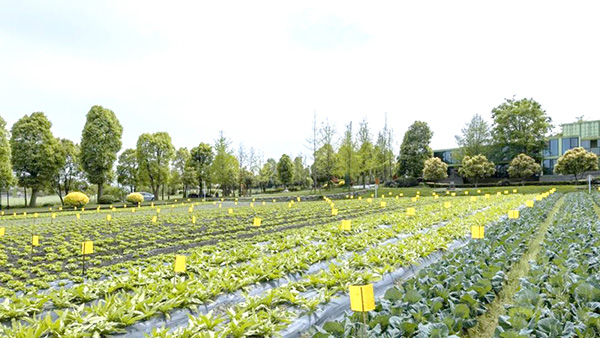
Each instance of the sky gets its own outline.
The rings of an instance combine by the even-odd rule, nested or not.
[[[0,114],[10,126],[24,115],[41,110],[51,119],[53,135],[79,142],[87,111],[96,104],[113,110],[123,126],[123,148],[133,148],[141,133],[167,131],[176,147],[193,147],[202,142],[213,143],[222,129],[234,149],[242,145],[262,151],[264,158],[311,153],[305,140],[311,136],[314,112],[319,123],[326,120],[336,125],[339,137],[351,120],[355,131],[365,117],[374,135],[383,127],[386,113],[389,127],[394,130],[396,153],[406,129],[416,120],[427,121],[433,132],[432,149],[455,147],[455,137],[474,114],[480,114],[491,123],[491,110],[508,98],[532,98],[540,103],[557,127],[583,115],[585,119],[600,119],[597,96],[600,91],[600,23],[597,19],[600,3],[592,1],[379,1],[375,2],[335,1],[20,1],[0,0]]]

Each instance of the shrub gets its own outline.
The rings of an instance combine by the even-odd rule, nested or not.
[[[114,202],[115,201],[115,197],[113,195],[109,195],[107,194],[101,196],[98,202],[100,204],[110,204]]]
[[[143,202],[144,201],[144,197],[141,194],[137,193],[132,193],[128,195],[127,194],[126,201],[129,203],[134,204],[138,204]]]
[[[69,206],[76,207],[81,207],[87,205],[89,202],[89,197],[83,193],[79,192],[72,192],[65,196],[64,200],[64,204]]]
[[[196,193],[189,193],[187,196],[187,198],[199,198],[199,195]]]

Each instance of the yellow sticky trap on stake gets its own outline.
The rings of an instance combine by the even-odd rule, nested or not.
[[[501,192],[497,192],[497,194],[495,195],[500,196],[501,194]]]
[[[367,285],[351,285],[349,288],[350,297],[351,305],[351,310],[359,312],[366,312],[371,311],[375,309],[375,305],[373,287],[372,283]]]
[[[5,229],[6,228],[2,227],[0,229],[0,237],[4,237],[5,235]]]
[[[414,216],[416,215],[416,211],[415,208],[410,207],[412,208],[407,208],[406,213],[407,216]]]
[[[337,216],[338,214],[338,209],[334,208],[332,209],[331,210],[331,215],[333,216]]]
[[[271,200],[274,202],[272,203],[276,203],[276,199]]]
[[[403,197],[403,193],[400,193],[400,196]]]
[[[49,207],[48,210],[51,211],[52,211],[52,207]]]
[[[132,208],[131,211],[133,213],[135,213],[136,209],[137,208]]]
[[[372,203],[372,198],[367,198],[367,202],[369,203]]]
[[[160,214],[161,213],[161,209],[159,208],[157,208],[156,211],[157,214]]]
[[[222,208],[222,204],[220,202],[218,205],[218,208]]]
[[[468,195],[469,193],[469,191],[467,190],[463,192],[465,193],[463,194]]]
[[[0,214],[2,216],[4,216],[5,212],[3,211],[1,211]]]
[[[188,213],[192,213],[194,211],[193,207],[189,207],[191,208],[188,208]]]
[[[526,207],[532,208],[533,206],[534,208],[534,201],[532,200],[527,200],[526,203]]]
[[[509,192],[508,190],[504,190],[504,194],[506,195],[510,193]]]
[[[484,226],[472,226],[471,229],[471,237],[474,239],[483,239],[484,237]]]
[[[412,197],[414,198],[411,198],[411,201],[414,202],[412,203],[417,202],[417,198],[416,197]]]
[[[476,196],[472,196],[470,199],[471,202],[473,202],[477,201],[477,197]]]
[[[250,207],[253,208],[254,208],[254,203],[250,203]]]
[[[56,213],[52,213],[51,216],[52,219],[55,219],[57,215]]]
[[[76,215],[76,219],[79,220],[80,219],[80,215],[78,212]]]
[[[32,238],[32,246],[39,246],[39,236],[37,235],[33,235]]]
[[[444,202],[444,208],[449,209],[447,208],[451,208],[451,202]]]
[[[228,214],[233,214],[233,209],[232,208],[228,208]]]
[[[256,200],[256,198],[252,198],[252,202],[255,202]]]
[[[451,193],[451,196],[454,197],[456,196],[456,193],[452,192],[454,193]]]
[[[96,209],[97,213],[98,212],[100,211],[100,207],[99,205]]]
[[[438,195],[434,195],[434,199],[438,199],[440,197]]]
[[[358,200],[362,200],[362,196],[358,196]],[[599,189],[600,189],[600,188],[599,187]]]
[[[491,198],[490,197],[490,194],[488,193],[487,193],[483,196],[487,199]]]
[[[266,202],[264,201],[263,200],[262,205],[266,205]]]
[[[517,193],[519,191],[517,189],[513,189],[513,193]]]
[[[508,214],[508,218],[511,219],[518,219],[519,217],[519,210],[509,210]]]
[[[157,223],[157,216],[153,216],[152,219],[151,218],[152,223]]]
[[[380,202],[380,206],[381,208],[385,208],[387,204],[387,202],[382,202],[384,201]]]
[[[192,224],[196,224],[196,216],[192,216],[192,222],[191,220]]]
[[[27,212],[25,212],[27,211],[23,212],[23,216],[27,216]]]
[[[34,214],[34,218],[38,218],[38,216],[39,216],[37,212],[35,213]]]
[[[110,222],[112,218],[111,214],[107,214],[106,216],[106,220],[109,222]]]
[[[262,219],[258,217],[255,217],[253,220],[253,226],[261,226],[262,222]]]
[[[82,255],[88,255],[93,253],[93,241],[86,241],[82,242]]]
[[[63,210],[62,207],[63,206],[59,207],[59,211],[62,211]]]
[[[479,195],[481,192],[481,190],[478,189],[477,192]]]
[[[175,259],[174,270],[175,273],[185,272],[186,270],[186,256],[182,255],[176,255]]]
[[[351,220],[342,220],[339,228],[343,231],[351,231]]]
[[[236,205],[237,207],[238,203],[237,201],[233,203],[235,204],[233,205]]]

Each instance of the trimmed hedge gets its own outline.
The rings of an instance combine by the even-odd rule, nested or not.
[[[83,193],[79,192],[72,192],[65,196],[64,200],[64,204],[69,206],[76,207],[82,207],[88,204],[89,202],[89,197]]]

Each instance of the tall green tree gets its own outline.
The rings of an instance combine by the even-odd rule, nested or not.
[[[293,181],[294,165],[289,155],[283,154],[280,159],[277,165],[277,170],[278,176],[282,184],[286,187],[292,184]]]
[[[129,187],[129,192],[135,192],[139,183],[138,176],[138,162],[136,153],[136,149],[126,149],[119,155],[118,160],[118,164],[116,168],[117,178],[118,183],[125,187]]]
[[[184,180],[186,172],[191,164],[191,155],[189,150],[185,147],[181,147],[176,151],[173,163],[172,177],[174,177],[174,181],[170,183],[172,186],[177,185],[181,185],[183,188],[183,197],[187,196],[188,188],[188,180]]]
[[[424,165],[423,174],[423,179],[430,181],[436,181],[441,180],[448,177],[447,171],[448,167],[446,163],[442,162],[440,158],[436,157],[431,157],[425,161]]]
[[[31,199],[29,205],[35,207],[38,192],[42,189],[50,187],[59,170],[62,165],[62,161],[59,142],[53,135],[51,131],[51,123],[42,112],[37,112],[30,115],[26,115],[15,123],[12,128],[10,141],[12,156],[12,165],[18,179],[19,185],[32,190]]]
[[[352,121],[347,126],[338,151],[338,173],[344,177],[347,186],[350,187],[352,182],[358,174],[359,170],[359,164],[360,160],[357,152],[357,148],[352,129]]]
[[[80,146],[67,139],[59,139],[59,153],[61,166],[54,180],[54,189],[58,195],[62,205],[63,203],[63,194],[66,195],[70,192],[74,184],[80,177],[82,173],[80,163]]]
[[[272,173],[276,172],[276,168],[277,167],[273,168],[273,162],[275,161],[271,161],[267,160],[263,165],[259,173],[259,177],[258,179],[260,187],[264,193],[266,189],[274,184],[274,174]]]
[[[209,182],[210,174],[210,167],[213,160],[214,156],[213,150],[211,145],[205,143],[200,143],[197,147],[193,147],[190,153],[191,157],[190,159],[191,163],[195,170],[197,177],[196,179],[198,184],[198,191],[202,192],[203,187],[203,183]]]
[[[165,132],[158,132],[153,134],[145,133],[140,135],[137,142],[136,155],[138,162],[138,176],[141,181],[147,183],[151,188],[154,194],[157,198],[160,188],[168,183],[169,177],[169,166],[170,162],[174,156],[175,151],[169,134]]]
[[[475,114],[470,121],[461,131],[461,135],[455,136],[456,142],[460,148],[458,161],[462,160],[462,157],[467,156],[473,156],[479,154],[487,154],[488,148],[491,142],[491,138],[490,127],[480,114]]]
[[[374,164],[375,157],[374,156],[374,147],[372,141],[372,137],[369,129],[367,120],[363,118],[363,120],[360,124],[358,134],[358,156],[359,160],[358,165],[358,171],[362,178],[363,187],[367,188],[366,187],[366,177],[372,175]]]
[[[422,175],[425,161],[429,158],[433,156],[433,151],[429,146],[433,133],[426,122],[419,121],[415,121],[409,128],[407,132],[405,133],[398,158],[399,168],[399,173],[402,175],[414,177],[419,177]]]
[[[319,143],[321,146],[315,153],[315,159],[312,170],[314,171],[318,182],[328,182],[335,176],[335,172],[338,160],[337,159],[337,154],[335,150],[334,138],[336,134],[336,130],[334,126],[327,121],[321,125],[319,132]],[[329,183],[327,187],[330,187]]]
[[[586,171],[598,170],[598,156],[595,154],[587,151],[581,147],[577,147],[568,150],[559,158],[554,168],[555,173],[568,175],[569,174],[573,174],[575,180],[582,178]]]
[[[530,177],[537,173],[540,173],[541,167],[533,158],[525,154],[518,154],[510,163],[508,169],[508,174],[512,177],[516,177],[521,178],[522,184],[526,178]]]
[[[219,137],[216,141],[214,146],[215,152],[215,156],[210,168],[215,183],[219,184],[223,192],[223,194],[227,196],[231,194],[237,182],[239,166],[237,158],[235,157],[230,149],[230,144],[221,130]]]
[[[542,108],[540,104],[532,99],[525,99],[517,100],[513,97],[512,99],[507,99],[501,104],[492,110],[493,125],[492,134],[496,147],[500,152],[497,156],[502,160],[508,160],[520,153],[524,153],[536,160],[541,160],[541,151],[545,148],[546,140],[546,136],[552,129],[551,119]]]
[[[293,177],[293,184],[298,186],[300,187],[306,187],[309,180],[309,175],[310,175],[307,169],[305,168],[303,158],[302,156],[298,156],[294,158],[293,166],[294,170]]]
[[[82,132],[81,145],[81,165],[90,183],[98,185],[98,201],[103,192],[103,185],[107,183],[111,180],[113,166],[122,145],[121,137],[123,129],[114,112],[99,105],[96,105],[91,108],[86,117],[86,122]]]
[[[9,134],[6,128],[6,123],[4,119],[0,116],[0,192],[7,190],[7,197],[9,193],[8,190],[14,184],[14,180],[11,162],[11,149],[9,139]],[[1,197],[0,193],[0,209],[2,204]]]
[[[474,156],[465,156],[462,161],[462,165],[459,169],[459,174],[467,178],[474,179],[476,188],[480,179],[490,176],[494,174],[496,170],[493,162],[489,161],[484,155],[479,154]]]

